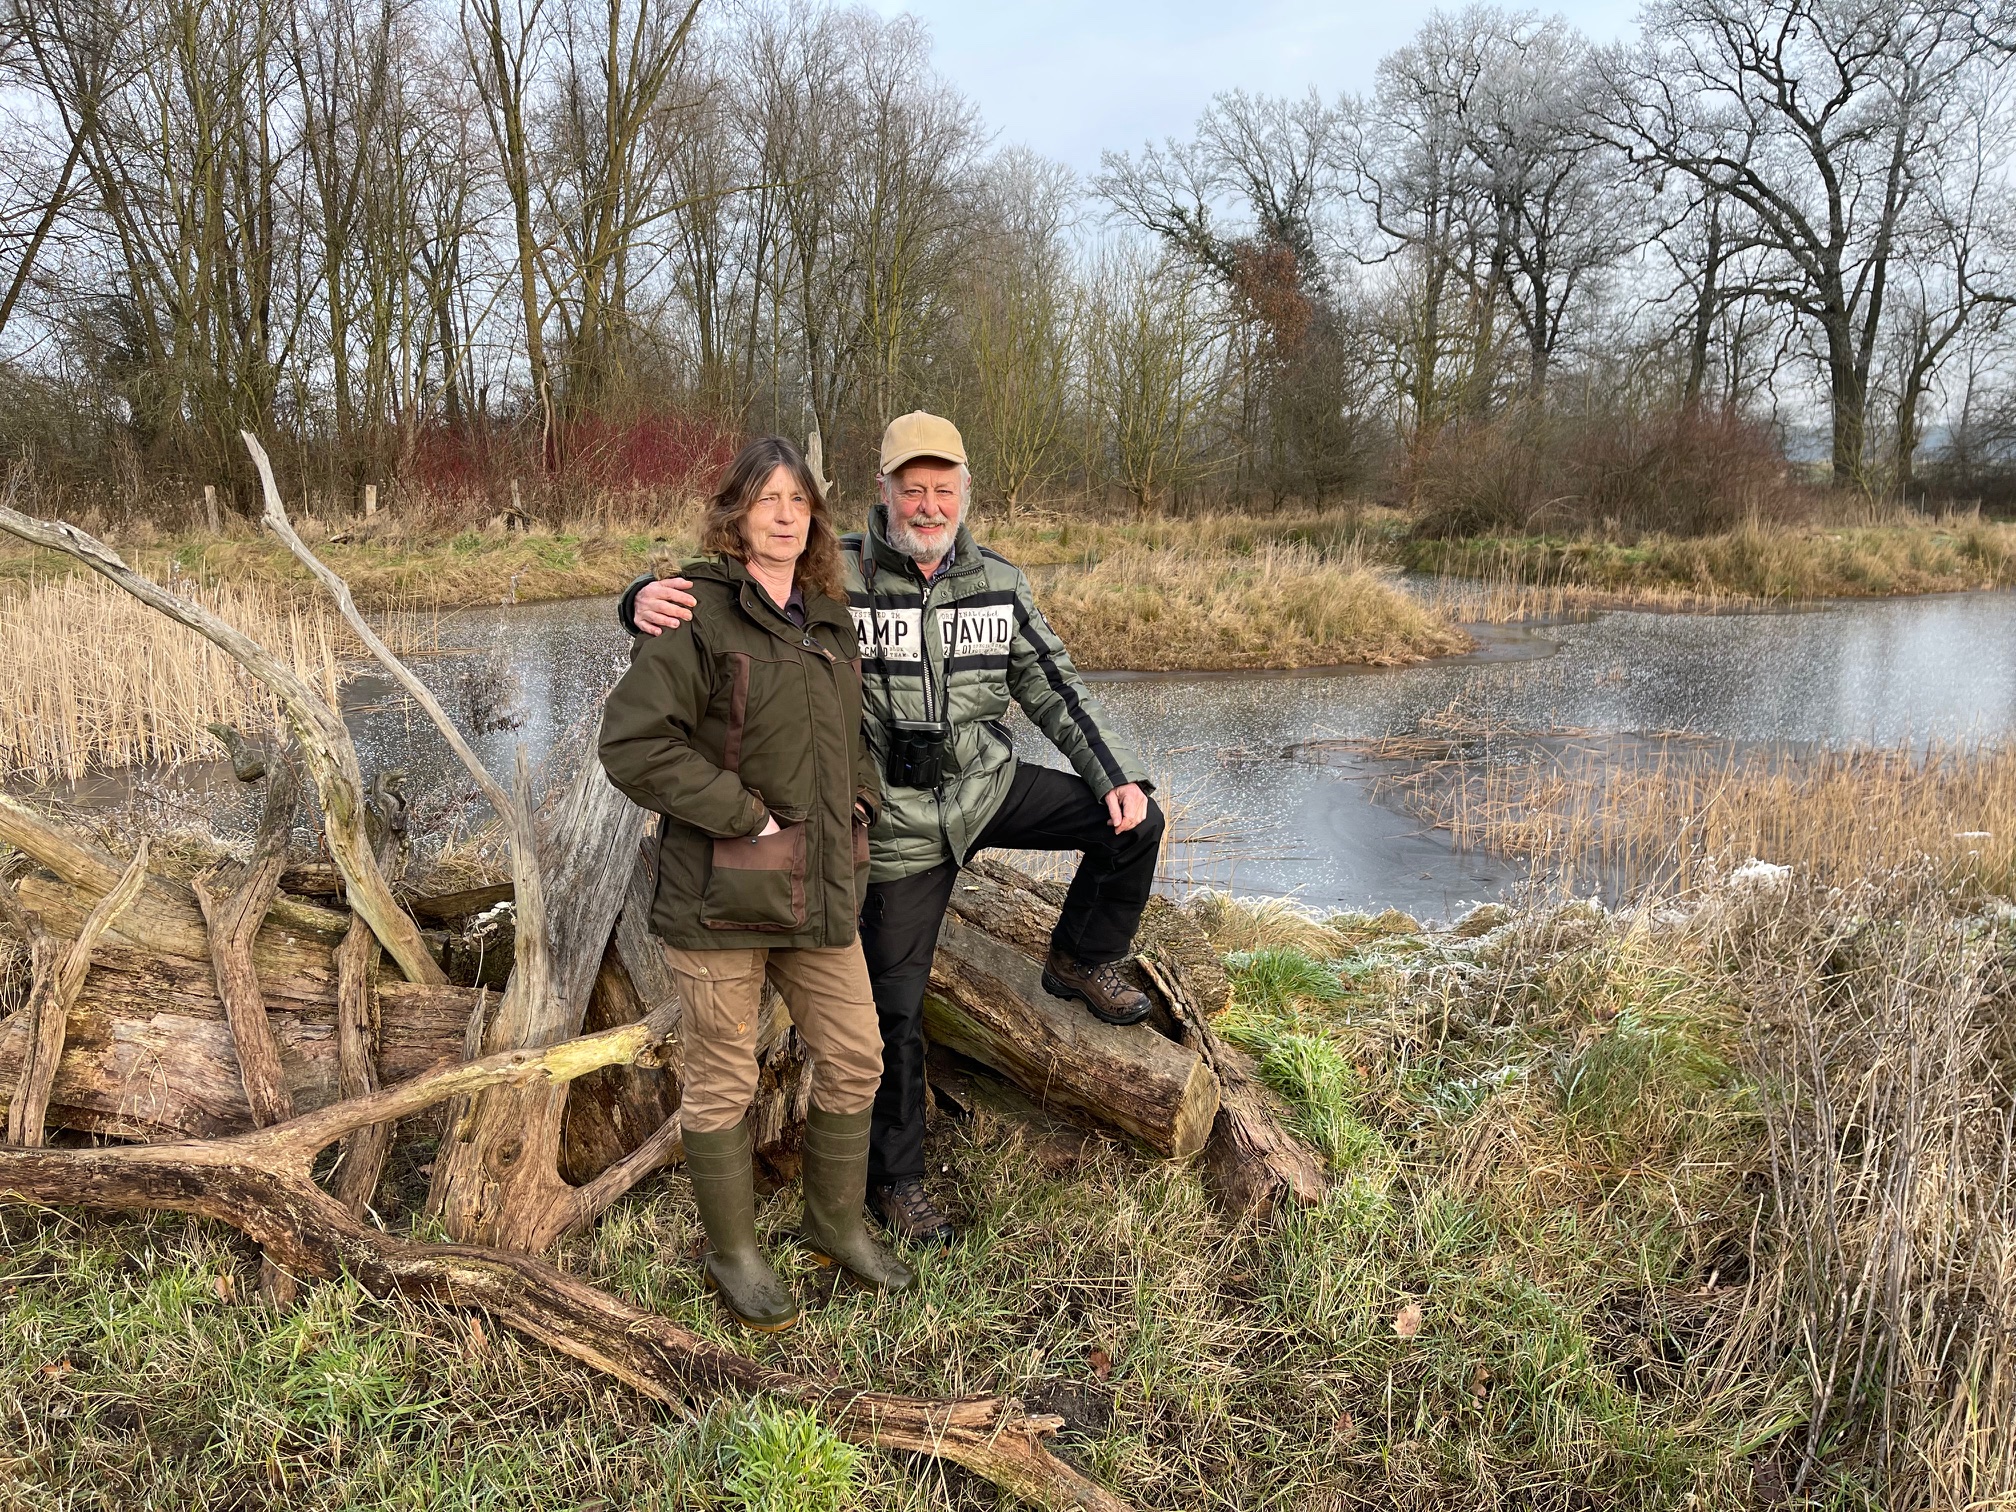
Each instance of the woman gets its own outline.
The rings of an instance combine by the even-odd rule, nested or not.
[[[883,1290],[904,1289],[914,1273],[870,1238],[863,1223],[869,1121],[881,1070],[881,1038],[855,924],[867,867],[866,833],[880,806],[879,782],[862,743],[857,639],[845,602],[838,540],[810,468],[789,442],[770,436],[748,444],[729,467],[705,512],[701,547],[716,557],[683,568],[698,602],[688,634],[642,639],[606,705],[598,754],[613,783],[640,805],[660,813],[652,923],[684,995],[682,1120],[688,1171],[709,1245],[703,1273],[744,1327],[773,1332],[793,1325],[798,1308],[757,1247],[747,1110],[757,1084],[756,1042],[765,977],[780,990],[811,1053],[813,1082],[804,1153],[804,1236],[815,1257]]]

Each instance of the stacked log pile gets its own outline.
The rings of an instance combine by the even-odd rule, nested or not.
[[[511,882],[448,896],[416,896],[393,885],[381,788],[367,789],[340,717],[252,641],[139,574],[82,531],[0,509],[0,528],[69,554],[225,649],[279,696],[289,733],[262,750],[224,731],[241,778],[266,781],[268,799],[250,859],[181,882],[140,853],[128,863],[30,807],[0,795],[0,840],[27,860],[16,881],[0,875],[0,925],[31,946],[32,991],[0,1028],[0,1093],[8,1097],[10,1149],[0,1149],[0,1200],[191,1211],[231,1222],[264,1247],[269,1296],[284,1304],[297,1276],[349,1272],[367,1284],[486,1309],[511,1326],[668,1401],[727,1386],[776,1393],[816,1408],[844,1437],[953,1459],[1040,1504],[1117,1509],[1124,1504],[1049,1453],[1042,1441],[1059,1420],[1028,1417],[1014,1401],[935,1402],[884,1396],[760,1368],[532,1259],[679,1154],[678,994],[650,934],[644,817],[586,761],[543,829],[534,824],[523,760],[511,793],[485,772],[424,687],[370,632],[341,584],[294,535],[257,443],[246,437],[267,488],[266,522],[329,590],[365,644],[438,725],[510,831]],[[926,1017],[939,1044],[1015,1084],[1042,1107],[1179,1160],[1200,1155],[1220,1198],[1242,1215],[1318,1195],[1320,1166],[1287,1132],[1249,1066],[1208,1028],[1225,990],[1215,959],[1178,910],[1157,908],[1137,968],[1160,1008],[1153,1025],[1115,1029],[1042,992],[1039,968],[1057,901],[1011,869],[982,865],[964,874],[941,937]],[[368,1221],[395,1121],[426,1113],[440,1136],[429,1203],[458,1244],[422,1247]],[[809,1085],[800,1041],[774,996],[761,1038],[762,1074],[753,1124],[769,1176],[792,1178]],[[462,971],[464,930],[511,909],[511,967],[498,991]],[[331,866],[289,865],[297,767],[313,782]],[[342,1141],[327,1191],[309,1177],[316,1154]],[[46,1129],[99,1137],[96,1147],[42,1148]]]

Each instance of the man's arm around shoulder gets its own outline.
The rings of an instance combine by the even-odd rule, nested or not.
[[[681,576],[655,580],[649,573],[634,579],[622,596],[617,610],[619,623],[627,634],[657,636],[664,630],[675,628],[691,619],[696,601],[690,592],[691,582]]]

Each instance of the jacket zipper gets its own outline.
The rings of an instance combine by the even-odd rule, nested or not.
[[[920,641],[920,664],[923,670],[924,716],[926,720],[937,720],[945,726],[947,745],[950,741],[949,670],[940,668],[948,694],[941,719],[932,687],[928,628],[934,617],[933,597],[940,585],[949,581],[953,564],[948,561],[940,570],[934,581],[926,583],[919,629]],[[944,797],[944,778],[941,770],[941,779],[933,791],[942,843],[957,867],[962,859],[950,836]]]

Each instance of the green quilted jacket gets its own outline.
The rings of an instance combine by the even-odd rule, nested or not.
[[[952,561],[927,587],[913,561],[886,543],[885,509],[877,504],[865,534],[842,538],[849,603],[861,651],[864,735],[876,769],[882,768],[890,721],[938,718],[954,728],[944,782],[934,790],[884,785],[884,807],[870,833],[871,881],[889,881],[923,872],[950,858],[964,860],[1008,793],[1014,769],[1010,737],[1003,722],[1012,699],[1051,740],[1098,797],[1130,781],[1149,787],[1146,770],[1132,745],[1114,731],[1080,679],[1064,646],[1037,608],[1025,574],[960,528]],[[620,610],[627,629],[636,588]]]

